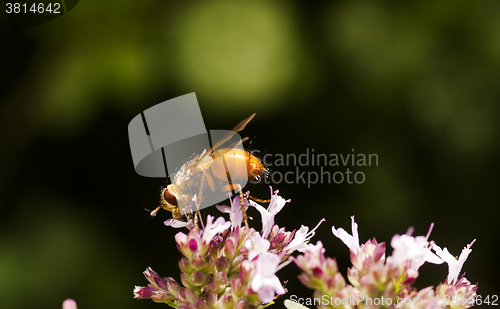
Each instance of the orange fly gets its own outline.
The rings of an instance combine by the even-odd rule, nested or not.
[[[171,212],[174,219],[182,220],[185,216],[179,207],[179,200],[183,200],[188,205],[196,195],[199,204],[203,198],[204,192],[221,193],[233,191],[239,192],[244,219],[246,224],[246,213],[244,210],[244,203],[242,190],[242,185],[247,183],[248,180],[258,179],[267,171],[260,160],[249,152],[239,148],[218,148],[228,141],[238,132],[244,129],[247,124],[255,117],[255,113],[240,122],[224,136],[207,152],[196,156],[181,166],[176,173],[171,184],[162,189],[160,199],[162,204],[151,212],[151,216],[155,216],[158,210],[162,208]]]

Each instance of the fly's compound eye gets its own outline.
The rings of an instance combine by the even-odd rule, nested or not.
[[[176,197],[172,194],[170,192],[168,189],[165,189],[162,194],[162,204],[163,202],[164,201],[171,205],[177,206],[178,205]]]

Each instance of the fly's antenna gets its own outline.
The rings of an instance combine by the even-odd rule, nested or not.
[[[163,207],[161,205],[159,206],[155,209],[152,211],[146,208],[143,209],[147,211],[150,212],[150,216],[153,217],[155,217],[157,213],[159,210],[160,209]]]

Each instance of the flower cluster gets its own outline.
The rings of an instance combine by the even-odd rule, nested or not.
[[[186,223],[174,219],[166,220],[165,225],[175,227],[186,227],[190,229],[188,234],[180,232],[175,235],[176,246],[183,256],[179,262],[181,273],[181,284],[170,278],[163,278],[150,268],[143,273],[149,282],[148,287],[135,287],[134,298],[147,299],[166,304],[178,309],[193,308],[199,309],[212,308],[222,309],[239,308],[262,308],[273,301],[276,295],[284,294],[285,290],[275,272],[291,262],[287,259],[296,250],[303,252],[307,249],[307,244],[317,227],[311,231],[303,225],[298,231],[287,231],[274,224],[274,217],[288,201],[278,195],[277,191],[273,193],[271,187],[271,199],[267,209],[251,200],[244,197],[244,208],[255,207],[262,215],[262,232],[242,225],[244,216],[239,195],[231,199],[231,206],[216,206],[222,213],[229,213],[230,221],[226,221],[223,217],[215,218],[209,215],[203,229],[198,228],[191,218]]]
[[[391,256],[385,258],[385,243],[378,243],[375,239],[369,240],[364,244],[360,245],[358,234],[358,227],[352,216],[352,236],[341,228],[332,227],[332,233],[348,246],[353,267],[348,269],[347,276],[350,284],[347,284],[344,278],[338,271],[336,261],[325,256],[322,243],[318,241],[316,245],[308,244],[304,253],[295,258],[291,258],[303,272],[299,278],[304,285],[314,290],[314,298],[320,300],[317,304],[319,308],[389,308],[422,309],[453,308],[468,308],[473,306],[477,286],[470,283],[463,275],[459,278],[460,271],[471,250],[472,242],[464,248],[458,259],[454,258],[446,248],[442,249],[429,239],[433,226],[432,224],[426,236],[412,236],[412,228],[405,235],[395,235],[391,241],[393,252]],[[446,262],[449,268],[449,274],[445,281],[436,288],[428,287],[418,291],[411,285],[419,275],[418,270],[425,262],[440,264]]]

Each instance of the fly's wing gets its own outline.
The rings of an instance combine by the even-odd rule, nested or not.
[[[284,302],[285,307],[289,309],[309,309],[309,308],[295,302],[287,299]]]
[[[214,151],[216,149],[229,140],[238,132],[242,131],[249,122],[253,119],[256,114],[257,113],[254,113],[241,121],[217,142],[210,150],[210,151],[205,154],[201,159],[208,155],[211,155]]]
[[[244,138],[239,141],[232,143],[229,147],[229,148],[233,148],[242,147],[242,144],[249,140],[249,137],[246,137]]]

